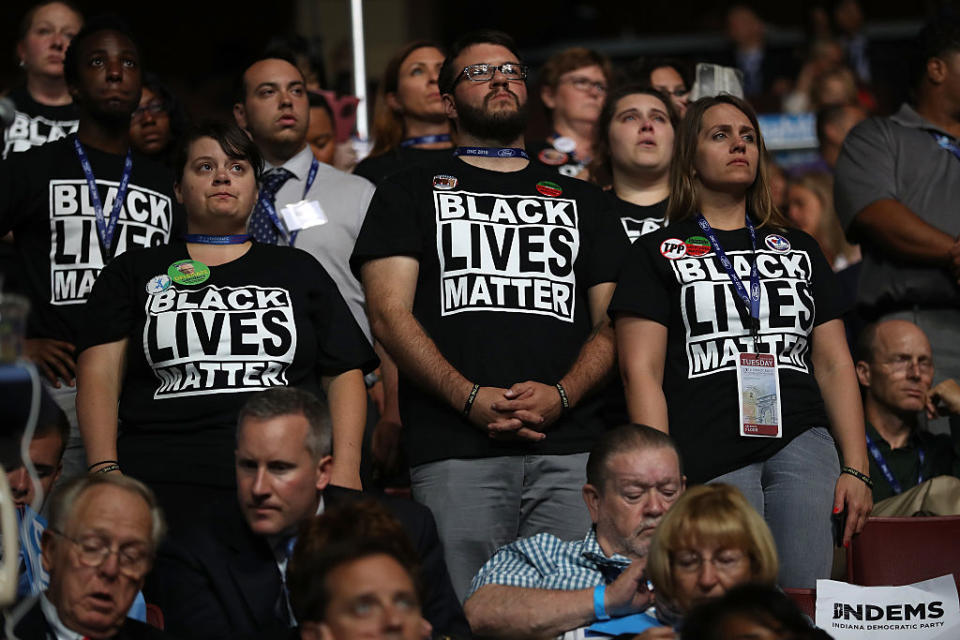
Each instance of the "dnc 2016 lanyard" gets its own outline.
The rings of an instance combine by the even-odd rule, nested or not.
[[[873,441],[868,433],[866,439],[868,449],[895,494],[899,495],[903,490],[898,482],[894,477],[880,450]],[[925,454],[922,448],[918,448],[918,454],[920,469],[918,475],[917,484],[921,484],[924,480],[923,475],[923,466],[925,459]]]
[[[431,144],[444,142],[448,142],[452,139],[449,134],[434,134],[436,135],[431,135],[408,138],[400,142],[399,146],[405,148],[423,144]]]
[[[272,200],[261,190],[260,195],[260,199],[267,214],[273,223],[280,232],[286,235],[286,231],[280,220]],[[305,198],[315,179],[319,168],[319,161],[313,156],[304,189],[302,198]],[[295,230],[290,232],[287,238],[290,246],[294,245],[298,232]]]
[[[528,160],[528,155],[524,149],[520,148],[477,147],[457,147],[454,153],[458,156],[464,155],[471,156],[493,157],[506,158],[520,157]]]
[[[226,235],[190,234],[185,234],[182,239],[189,243],[193,243],[217,245],[224,245],[241,244],[249,240],[251,236],[248,234]]]
[[[706,235],[726,272],[734,286],[738,297],[750,314],[751,320],[751,330],[755,344],[759,329],[759,316],[760,289],[759,274],[756,256],[756,231],[749,215],[745,215],[746,226],[749,232],[752,249],[750,277],[750,290],[749,294],[734,269],[732,264],[720,244],[713,229],[702,214],[698,214],[696,219],[698,224]]]
[[[125,159],[123,172],[110,215],[109,220],[105,219],[102,202],[97,188],[97,184],[88,157],[79,140],[75,136],[73,143],[87,182],[90,196],[96,219],[97,232],[101,242],[102,257],[105,265],[112,257],[113,251],[113,239],[117,224],[126,196],[132,171],[132,156],[129,148]]]

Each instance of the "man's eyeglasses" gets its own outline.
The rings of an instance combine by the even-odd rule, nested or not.
[[[151,102],[146,105],[140,106],[133,112],[132,119],[141,119],[147,113],[154,117],[162,113],[165,113],[167,109],[165,104],[162,102]]]
[[[571,84],[576,89],[583,92],[589,92],[591,89],[601,95],[607,94],[607,86],[605,82],[593,81],[584,77],[576,77],[572,78],[564,79],[560,81]]]
[[[486,63],[479,63],[464,67],[458,79],[458,81],[464,77],[473,82],[483,82],[490,81],[498,70],[508,81],[522,81],[527,78],[528,66],[517,63],[506,63],[499,65],[494,65]]]
[[[50,529],[53,533],[76,545],[80,562],[85,566],[93,568],[102,565],[111,554],[116,552],[119,572],[124,575],[135,580],[139,579],[145,575],[149,568],[151,554],[145,545],[133,543],[115,549],[104,539],[96,535],[89,535],[79,539],[67,535],[55,529]]]

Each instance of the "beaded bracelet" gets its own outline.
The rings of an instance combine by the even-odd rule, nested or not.
[[[853,468],[848,466],[841,467],[841,474],[845,473],[853,476],[857,478],[863,482],[871,489],[873,488],[873,482],[871,478],[865,474]]]
[[[469,416],[471,410],[479,390],[480,386],[479,384],[474,384],[472,389],[465,403],[463,410],[463,416]]]
[[[556,382],[555,386],[560,396],[562,411],[565,412],[570,408],[568,396],[564,388],[560,382]]]

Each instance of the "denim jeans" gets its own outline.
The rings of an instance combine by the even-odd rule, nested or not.
[[[752,464],[714,478],[708,482],[731,484],[740,489],[751,504],[764,518],[773,533],[780,561],[779,583],[782,588],[815,588],[816,580],[830,578],[833,550],[831,519],[835,487],[840,470],[839,461],[833,438],[825,427],[816,427],[807,430],[766,461]]]
[[[452,583],[458,597],[462,601],[474,576],[499,547],[524,537],[546,532],[565,540],[579,539],[586,535],[591,523],[588,511],[582,497],[582,488],[586,481],[587,452],[569,455],[511,456],[475,459],[449,459],[411,467],[411,486],[414,499],[430,508],[435,517]]]

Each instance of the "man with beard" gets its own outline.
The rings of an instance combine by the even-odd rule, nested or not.
[[[665,433],[646,426],[626,425],[607,431],[592,450],[586,467],[587,482],[582,491],[594,525],[582,539],[564,542],[546,532],[503,546],[475,577],[464,608],[473,631],[484,637],[555,637],[598,621],[642,612],[653,600],[645,576],[647,552],[655,529],[667,509],[678,499],[686,486],[675,444]]]
[[[26,152],[14,154],[0,166],[0,236],[12,231],[22,277],[31,305],[24,351],[47,381],[49,391],[71,422],[71,436],[64,457],[64,479],[83,472],[85,465],[77,427],[75,403],[75,344],[82,308],[101,269],[114,257],[130,249],[166,244],[174,233],[173,176],[169,169],[148,158],[130,151],[129,132],[131,117],[141,98],[141,53],[127,26],[114,17],[93,18],[73,39],[64,58],[64,77],[80,116],[77,133]],[[113,461],[90,460],[92,471],[111,465]]]
[[[437,519],[455,589],[462,598],[473,575],[498,547],[521,537],[547,531],[561,538],[580,537],[590,520],[579,498],[588,452],[605,427],[598,414],[600,398],[594,393],[613,371],[614,347],[606,310],[626,242],[605,209],[601,192],[591,185],[565,177],[527,159],[522,133],[526,124],[527,72],[510,37],[496,31],[470,33],[455,43],[440,72],[439,87],[460,146],[450,158],[397,173],[378,186],[353,253],[352,266],[365,285],[372,330],[399,368],[402,436],[410,460],[413,497],[431,507]]]

